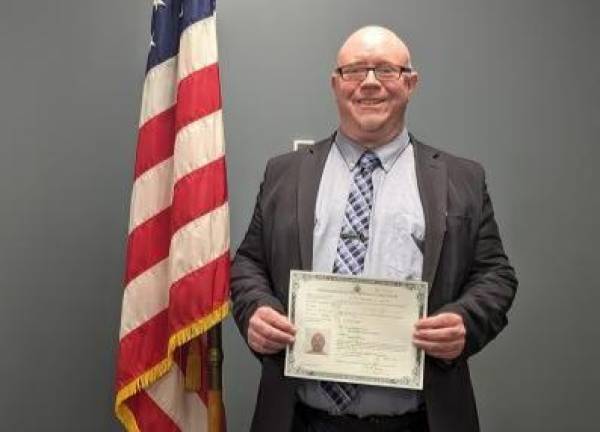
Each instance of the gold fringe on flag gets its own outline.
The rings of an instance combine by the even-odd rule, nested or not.
[[[228,301],[226,301],[211,312],[211,313],[185,328],[171,335],[168,344],[168,351],[166,357],[157,364],[134,379],[129,383],[120,389],[117,393],[115,404],[115,412],[118,419],[124,424],[125,428],[128,432],[140,432],[135,417],[124,402],[129,398],[158,380],[161,377],[167,373],[174,364],[173,354],[176,349],[189,341],[206,332],[215,325],[220,322],[228,315],[230,306]]]

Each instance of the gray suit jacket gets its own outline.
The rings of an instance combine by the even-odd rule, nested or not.
[[[476,163],[444,153],[417,141],[411,136],[415,151],[418,186],[424,210],[426,226],[424,250],[423,278],[430,285],[429,314],[445,311],[455,312],[463,317],[467,331],[467,342],[463,355],[449,364],[427,356],[424,379],[424,395],[431,432],[479,431],[478,420],[467,362],[468,357],[477,352],[498,334],[507,323],[506,314],[513,300],[517,285],[515,274],[504,252],[486,187],[483,169]],[[268,162],[250,226],[233,262],[231,284],[234,317],[245,340],[249,319],[259,306],[267,305],[286,314],[288,299],[289,273],[291,269],[311,270],[315,203],[322,173],[334,136],[311,147],[277,157]],[[263,357],[255,353],[262,363],[261,379],[252,426],[252,432],[291,431],[298,380],[283,376],[283,353]]]

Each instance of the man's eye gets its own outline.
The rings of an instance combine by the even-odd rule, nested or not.
[[[363,69],[361,68],[348,68],[344,70],[344,73],[349,74],[353,74],[362,73],[363,71]]]

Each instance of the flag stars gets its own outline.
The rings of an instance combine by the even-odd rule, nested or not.
[[[154,40],[154,35],[152,32],[151,35],[149,45],[149,49],[152,50],[155,46],[156,48],[156,44]]]

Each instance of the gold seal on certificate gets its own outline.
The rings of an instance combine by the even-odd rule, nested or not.
[[[415,321],[425,316],[427,309],[427,283],[420,281],[397,281],[336,274],[327,274],[292,270],[290,274],[289,319],[297,328],[295,343],[286,349],[285,376],[412,389],[423,389],[424,352],[411,344]]]

